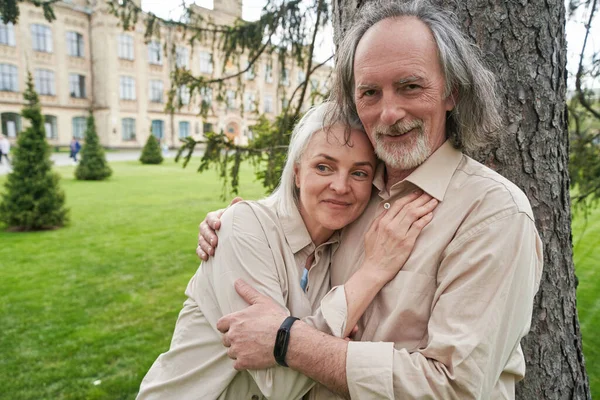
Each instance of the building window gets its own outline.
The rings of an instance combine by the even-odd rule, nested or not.
[[[72,136],[78,139],[83,139],[86,128],[86,117],[74,117],[72,120]]]
[[[207,52],[200,52],[200,71],[201,73],[210,74],[213,72],[213,65],[212,54]]]
[[[273,111],[273,99],[272,95],[266,95],[264,98],[264,112],[267,113],[272,113]]]
[[[33,50],[43,52],[47,52],[51,53],[53,51],[52,40],[52,32],[50,27],[43,25],[36,24],[32,24],[31,27],[32,36]]]
[[[153,102],[159,103],[163,103],[163,98],[164,88],[163,81],[161,80],[151,80],[150,83],[150,101]]]
[[[16,46],[15,45],[14,25],[12,23],[4,24],[1,20],[0,22],[0,45]]]
[[[202,106],[205,107],[210,107],[212,104],[212,89],[210,88],[204,87],[200,89],[200,93],[202,101]]]
[[[7,112],[9,113],[2,113],[0,117],[2,125],[2,134],[10,138],[15,138],[22,129],[21,121],[21,117],[18,113],[13,113]]]
[[[207,122],[203,123],[203,133],[210,133],[214,132],[213,124],[211,123],[205,123]]]
[[[246,71],[245,76],[247,80],[254,80],[256,75],[255,72],[256,67],[256,63],[255,63]],[[246,62],[246,68],[248,68],[249,62]]]
[[[15,65],[5,64],[0,64],[0,91],[10,91],[14,92],[18,91],[18,70]]]
[[[180,121],[179,124],[179,138],[185,138],[189,136],[190,132],[190,123],[186,121]]]
[[[182,105],[188,105],[190,101],[191,96],[189,87],[186,85],[180,85],[177,91],[177,95],[179,100],[179,104]]]
[[[135,78],[127,76],[120,76],[120,99],[125,100],[135,100],[136,98]]]
[[[46,138],[51,139],[57,139],[58,137],[57,124],[57,120],[56,116],[48,115],[44,115],[44,123],[46,134]]]
[[[233,90],[227,90],[226,93],[226,105],[227,109],[233,110],[237,108],[236,99],[236,92]]]
[[[163,138],[164,132],[164,122],[161,120],[152,120],[151,127],[151,131],[154,136],[159,140]]]
[[[162,65],[162,48],[160,42],[156,41],[152,41],[148,43],[148,59],[150,64],[158,65]]]
[[[35,88],[38,94],[43,95],[48,95],[55,96],[55,89],[54,72],[49,70],[41,69],[35,69]]]
[[[245,111],[249,111],[251,112],[256,110],[255,97],[254,93],[245,93],[244,100],[244,109]]]
[[[124,141],[128,141],[135,140],[136,136],[135,129],[136,122],[134,118],[123,118],[122,121],[122,140]]]
[[[84,47],[83,36],[79,33],[70,31],[66,33],[67,43],[67,49],[68,55],[76,57],[84,57]]]
[[[280,81],[283,86],[288,86],[290,85],[289,74],[289,70],[285,68],[281,71]]]
[[[122,59],[130,60],[134,60],[134,41],[132,36],[125,34],[120,34],[118,37],[118,57]]]
[[[273,65],[267,64],[265,70],[265,82],[268,83],[272,83],[273,79],[273,75],[272,66]]]
[[[77,74],[69,74],[69,92],[71,97],[76,98],[86,98],[85,81],[85,76]]]
[[[189,52],[188,48],[184,47],[179,47],[179,45],[176,49],[176,66],[179,68],[186,68],[186,70],[189,66]]]
[[[306,79],[306,75],[304,71],[302,70],[298,70],[297,75],[297,83],[299,84],[303,83]]]

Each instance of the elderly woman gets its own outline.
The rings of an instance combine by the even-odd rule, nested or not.
[[[177,321],[169,351],[159,356],[142,382],[138,399],[301,399],[316,383],[299,373],[280,366],[257,371],[236,371],[216,327],[219,317],[248,306],[234,290],[234,282],[240,277],[261,292],[270,296],[293,314],[329,335],[328,319],[336,317],[320,314],[319,304],[330,289],[329,271],[330,259],[338,244],[340,229],[352,222],[363,212],[370,198],[372,181],[376,166],[376,159],[369,139],[358,124],[347,126],[339,122],[329,126],[323,126],[330,104],[326,103],[309,111],[298,124],[293,133],[279,187],[267,199],[237,203],[223,214],[218,235],[219,248],[214,257],[203,263],[186,288],[187,299]],[[386,270],[390,280],[404,264],[421,229],[430,221],[435,202],[429,196],[416,193],[391,206],[372,226],[365,241],[366,254],[363,266],[356,274],[367,276]],[[348,326],[352,327],[364,310],[364,296],[374,296],[381,287],[359,287],[369,280],[358,277],[353,288],[346,285],[346,292],[358,294],[348,298]],[[419,214],[399,212],[410,201]],[[317,385],[309,395],[328,393],[324,387]],[[398,225],[405,226],[403,235],[396,235]],[[393,225],[393,229],[385,229],[387,225]],[[362,305],[353,304],[354,299]]]

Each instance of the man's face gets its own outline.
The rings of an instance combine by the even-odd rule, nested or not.
[[[403,170],[413,169],[425,161],[446,140],[445,129],[446,112],[455,107],[452,97],[445,94],[445,83],[438,57],[436,43],[428,27],[415,17],[402,17],[395,19],[385,19],[372,26],[363,36],[356,49],[354,65],[355,87],[355,101],[358,113],[378,156],[385,162],[388,169]]]

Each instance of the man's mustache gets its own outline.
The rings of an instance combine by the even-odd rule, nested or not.
[[[376,127],[374,131],[376,136],[388,135],[389,136],[396,136],[404,134],[414,129],[418,128],[422,133],[423,124],[422,120],[417,119],[412,121],[404,122],[406,121],[399,121],[392,125],[388,126],[380,126]]]

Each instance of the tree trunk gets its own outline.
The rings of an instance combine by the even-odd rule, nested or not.
[[[531,332],[522,342],[527,363],[527,377],[517,386],[517,398],[526,400],[541,399],[590,399],[589,384],[585,369],[580,330],[576,308],[576,280],[572,258],[570,197],[569,199],[567,112],[565,100],[566,80],[565,8],[563,0],[509,2],[488,0],[438,0],[439,3],[455,12],[467,33],[482,49],[486,60],[498,78],[501,97],[503,99],[505,128],[499,145],[471,155],[500,173],[519,186],[529,198],[535,214],[537,226],[544,244],[544,272],[540,288],[535,300]],[[334,29],[337,41],[345,27],[349,26],[357,9],[364,1],[350,0],[334,0]]]

